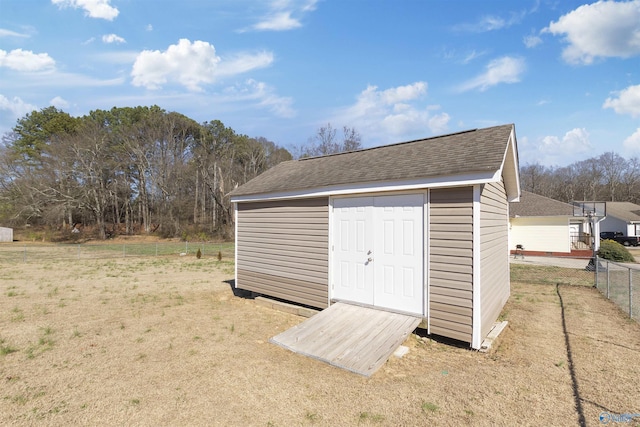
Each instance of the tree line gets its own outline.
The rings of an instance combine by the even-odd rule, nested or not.
[[[218,120],[199,123],[179,113],[166,111],[157,106],[146,107],[138,106],[92,111],[83,117],[74,117],[54,106],[35,111],[18,120],[12,131],[4,135],[0,147],[0,226],[40,225],[63,231],[90,225],[98,237],[104,238],[117,234],[157,233],[166,237],[203,233],[208,236],[232,237],[233,211],[228,195],[231,190],[279,163],[293,158],[331,154],[363,148],[358,130],[344,126],[340,135],[330,123],[319,128],[306,144],[286,149],[263,137],[251,137],[238,133]],[[563,167],[546,167],[539,164],[528,164],[520,167],[521,189],[566,202],[577,200],[602,201],[627,201],[640,204],[640,160],[636,157],[627,160],[613,151]]]
[[[289,151],[262,137],[253,138],[237,133],[218,120],[199,123],[179,113],[166,111],[157,106],[92,111],[83,117],[74,117],[54,107],[35,111],[18,120],[12,132],[5,135],[0,150],[0,221],[8,225],[34,224],[69,230],[79,224],[92,226],[101,239],[112,235],[156,232],[164,236],[180,236],[187,231],[228,236],[233,224],[233,211],[227,195],[229,191],[278,163],[292,158]]]
[[[564,167],[546,167],[539,164],[528,164],[520,168],[521,189],[565,202],[578,201],[625,201],[640,204],[640,160],[637,156],[627,160],[614,152],[608,152],[598,156],[574,163]]]
[[[228,194],[233,189],[279,163],[293,158],[290,151],[263,137],[251,137],[237,133],[218,120],[199,123],[179,113],[166,111],[157,106],[144,106],[92,111],[83,117],[74,117],[54,106],[34,111],[19,119],[12,131],[4,135],[0,149],[0,226],[38,225],[65,232],[90,228],[102,239],[119,234],[155,233],[165,237],[182,237],[189,235],[233,237],[233,211]],[[305,144],[291,148],[297,157],[324,155],[361,148],[361,136],[354,128],[344,127],[341,138],[330,123],[321,127]]]

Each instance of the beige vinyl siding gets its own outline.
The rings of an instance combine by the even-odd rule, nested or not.
[[[473,263],[473,187],[462,187],[451,189],[438,189],[430,191],[429,218],[429,261],[430,265],[429,278],[429,301],[430,333],[439,335],[471,343],[472,335]]]
[[[504,185],[500,183],[490,183],[483,186],[480,199],[480,249],[481,255],[480,264],[481,276],[480,280],[481,308],[481,337],[486,336],[497,319],[510,294],[508,235],[508,205]]]
[[[236,238],[237,252],[237,287],[258,293],[320,308],[326,307],[328,299],[328,237],[329,233],[328,208],[328,198],[317,198],[285,201],[238,203],[237,234]]]
[[[510,219],[511,229],[511,235],[510,237],[511,245],[510,249],[515,250],[517,244],[522,244],[526,251],[556,252],[571,253],[569,216],[552,216],[546,217],[536,216],[534,217],[519,217]]]

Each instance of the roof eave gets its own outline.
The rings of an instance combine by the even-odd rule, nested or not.
[[[519,163],[517,147],[517,142],[515,134],[515,126],[512,125],[511,131],[509,137],[503,158],[502,164],[500,170],[496,172],[495,181],[503,179],[508,202],[515,202],[519,201],[521,193],[519,170]]]
[[[234,203],[243,202],[251,202],[273,200],[336,196],[394,191],[420,190],[422,189],[473,185],[482,184],[495,181],[495,171],[489,171],[485,172],[477,172],[470,174],[465,174],[433,177],[409,180],[382,182],[371,182],[347,184],[282,192],[264,193],[232,196],[230,201]]]

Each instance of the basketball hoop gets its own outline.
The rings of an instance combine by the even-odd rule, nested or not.
[[[606,215],[606,202],[586,201],[572,201],[573,209],[573,217],[580,217],[600,219],[604,218]]]
[[[606,216],[606,202],[586,201],[572,201],[573,209],[573,216],[576,217],[588,218],[591,235],[592,257],[587,267],[588,271],[590,266],[596,267],[596,256],[597,248],[599,245],[599,222],[603,220]]]

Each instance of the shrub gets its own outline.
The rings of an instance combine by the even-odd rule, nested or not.
[[[625,247],[619,243],[612,240],[603,240],[600,244],[600,248],[598,252],[598,256],[604,259],[617,262],[635,262],[635,259]]]

